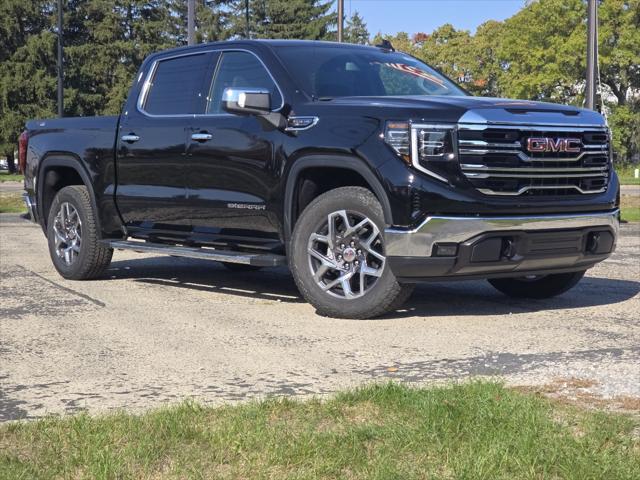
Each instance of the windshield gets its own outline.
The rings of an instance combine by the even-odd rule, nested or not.
[[[327,45],[299,47],[301,46],[277,46],[275,50],[299,87],[314,98],[325,99],[348,96],[396,96],[439,95],[462,96],[467,94],[450,80],[432,68],[413,57],[402,53],[358,47],[351,48],[342,46]]]

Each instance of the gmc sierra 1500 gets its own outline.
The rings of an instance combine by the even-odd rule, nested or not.
[[[89,279],[103,275],[116,248],[222,261],[232,271],[288,264],[302,295],[324,315],[367,319],[398,307],[409,295],[416,281],[485,278],[506,295],[542,298],[559,294],[574,286],[589,268],[608,257],[614,249],[618,225],[619,183],[612,168],[609,131],[601,115],[589,110],[538,102],[472,97],[433,68],[388,46],[370,47],[320,42],[274,40],[213,43],[160,52],[145,59],[119,117],[66,118],[30,121],[20,139],[20,158],[25,174],[25,199],[32,217],[45,231],[53,264],[65,279]]]

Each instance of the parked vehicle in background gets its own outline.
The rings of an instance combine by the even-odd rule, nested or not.
[[[434,69],[411,56],[384,48],[306,41],[232,41],[177,49],[153,54],[142,64],[120,116],[29,121],[20,143],[28,207],[47,235],[53,264],[65,279],[99,278],[108,266],[114,248],[217,260],[236,271],[288,264],[302,295],[324,315],[352,318],[371,318],[401,306],[417,281],[485,279],[508,296],[543,298],[563,293],[575,285],[589,268],[608,257],[614,249],[618,225],[619,184],[611,165],[610,135],[604,119],[595,111],[537,102],[472,97]]]

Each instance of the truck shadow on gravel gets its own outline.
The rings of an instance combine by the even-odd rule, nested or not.
[[[507,297],[496,290],[485,281],[469,281],[445,283],[424,283],[419,285],[402,309],[380,318],[396,318],[418,316],[447,316],[468,315],[481,316],[502,315],[603,306],[624,302],[632,298],[640,293],[640,282],[596,277],[586,277],[573,289],[558,297],[547,299],[516,299]]]
[[[574,289],[558,297],[544,300],[528,299],[511,299],[498,292],[485,281],[475,281],[428,283],[419,284],[413,294],[403,307],[380,318],[388,319],[418,316],[423,317],[469,315],[507,315],[513,313],[521,313],[611,305],[629,300],[640,293],[640,282],[627,280],[593,277],[585,277]],[[304,303],[287,268],[269,268],[253,272],[231,272],[218,263],[186,258],[155,257],[113,262],[107,273],[107,278],[132,280],[141,283],[231,295],[253,299],[277,301],[288,303]]]
[[[300,295],[291,276],[286,268],[266,268],[260,271],[234,272],[228,270],[217,262],[187,258],[165,257],[154,257],[112,262],[106,274],[106,278],[117,279],[131,279],[137,282],[141,283],[232,295],[254,299],[277,301],[288,303],[304,303],[304,299]]]

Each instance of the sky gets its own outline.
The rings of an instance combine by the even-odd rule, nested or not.
[[[379,32],[386,34],[395,34],[402,31],[412,34],[418,32],[428,33],[446,23],[450,23],[459,29],[466,29],[474,32],[479,25],[490,19],[503,20],[511,16],[521,9],[524,4],[524,0],[344,0],[345,6],[345,15],[347,19],[353,11],[359,11],[364,20],[372,37]]]

